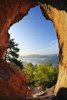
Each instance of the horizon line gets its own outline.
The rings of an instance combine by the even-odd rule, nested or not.
[[[41,55],[39,56],[43,55],[47,55],[45,56],[52,55],[59,55],[59,53],[55,53],[57,54],[31,54],[19,55],[20,57],[23,56],[29,56],[33,55],[31,56],[36,55]]]

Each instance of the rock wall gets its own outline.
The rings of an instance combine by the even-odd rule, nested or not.
[[[36,6],[37,4],[36,0],[0,0],[0,100],[9,100],[9,99],[13,100],[17,99],[16,100],[19,98],[27,97],[31,97],[31,93],[30,92],[27,88],[26,81],[26,75],[15,68],[11,65],[6,63],[3,59],[4,53],[6,52],[8,45],[9,38],[10,36],[8,32],[8,30],[12,24],[16,23],[17,22],[22,19],[25,15],[27,15],[30,8]]]
[[[27,15],[30,8],[36,6],[37,4],[36,0],[0,0],[0,59],[2,59],[6,50],[7,50],[8,43],[9,37],[10,37],[8,33],[8,29],[9,29],[11,25],[17,22],[22,19],[25,15]]]
[[[67,73],[67,2],[66,0],[0,0],[0,97],[4,97],[2,96],[9,98],[9,95],[11,98],[13,94],[13,97],[18,97],[31,96],[30,92],[28,90],[24,81],[22,82],[23,77],[25,77],[25,76],[15,69],[6,63],[3,59],[4,53],[6,52],[8,45],[8,43],[10,35],[8,34],[8,30],[12,24],[13,24],[17,22],[22,19],[25,15],[27,15],[30,8],[36,6],[37,4],[37,2],[35,1],[38,1],[38,3],[40,6],[43,14],[46,18],[47,19],[51,20],[53,22],[56,32],[58,40],[59,46],[59,75],[55,91],[55,95],[59,89],[59,88],[63,87],[67,87],[67,77],[66,79]],[[23,89],[23,87],[24,86],[27,88]],[[16,82],[20,81],[19,82],[19,83]],[[27,92],[27,96],[26,94]],[[5,92],[6,91],[8,92]]]
[[[47,19],[51,20],[53,23],[55,28],[58,41],[59,47],[59,74],[55,90],[55,94],[56,94],[58,90],[62,87],[66,87],[67,89],[67,1],[65,0],[39,0],[39,4],[41,8],[43,14],[46,18]]]
[[[17,69],[11,65],[7,63],[3,60],[0,60],[0,100],[19,100],[19,98],[28,97],[32,97],[30,92],[27,87],[26,82],[26,75],[22,72],[21,72]]]

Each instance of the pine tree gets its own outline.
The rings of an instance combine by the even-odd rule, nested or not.
[[[18,60],[19,54],[18,55],[19,50],[18,45],[19,44],[15,43],[14,39],[10,39],[9,42],[7,51],[4,56],[4,59],[8,62],[20,68],[21,70],[23,67],[23,65],[21,60]]]

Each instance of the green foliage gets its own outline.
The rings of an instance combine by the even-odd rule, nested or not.
[[[22,64],[21,60],[18,60],[19,54],[18,55],[19,50],[18,45],[19,44],[15,43],[14,39],[10,39],[9,42],[7,51],[4,56],[4,59],[8,62],[20,68],[21,70],[23,68],[23,64]]]
[[[47,88],[51,87],[51,86],[55,85],[56,81],[57,81],[58,71],[58,67],[52,67],[52,64],[50,63],[48,63],[48,65],[43,64],[41,65],[36,66],[38,65],[33,66],[30,62],[28,65],[27,63],[27,65],[23,70],[27,75],[27,82],[28,84],[32,84],[33,86],[33,82],[35,86],[40,86],[44,88],[44,89]]]
[[[42,64],[43,65],[40,65],[36,67],[35,68],[34,74],[35,78],[34,76],[35,84],[37,86],[41,86],[45,88],[53,86],[56,82],[58,74],[58,68],[56,67],[52,67],[51,64],[46,65]]]
[[[23,72],[26,73],[27,77],[27,82],[29,85],[33,85],[34,83],[34,75],[33,74],[34,68],[32,64],[33,63],[29,63],[29,65],[28,63],[24,69],[23,67]]]

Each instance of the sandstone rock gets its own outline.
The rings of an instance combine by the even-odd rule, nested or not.
[[[58,38],[59,48],[59,75],[55,91],[55,95],[59,89],[59,88],[63,87],[67,87],[67,1],[65,0],[0,0],[0,97],[2,96],[10,98],[8,97],[11,96],[16,97],[14,96],[19,97],[22,95],[22,97],[27,96],[29,95],[26,95],[27,87],[26,89],[25,81],[24,81],[22,85],[23,73],[21,76],[21,73],[17,70],[15,70],[12,66],[8,64],[4,61],[2,60],[5,52],[6,52],[8,46],[8,42],[10,35],[8,34],[8,30],[12,24],[16,23],[17,22],[22,19],[25,15],[27,15],[28,12],[30,8],[35,6],[37,5],[37,1],[39,1],[38,4],[40,5],[42,12],[45,17],[53,22],[56,32],[57,38]],[[19,85],[20,87],[22,89],[19,89]],[[23,85],[25,88],[22,88]],[[8,92],[5,92],[6,91]]]
[[[57,84],[55,90],[55,95],[59,89],[59,88],[63,87],[67,87],[67,1],[65,0],[38,0],[39,2],[39,4],[41,8],[43,14],[46,18],[47,19],[51,20],[53,23],[55,28],[58,41],[59,47],[59,74]]]
[[[4,61],[3,60],[4,53],[6,52],[8,45],[9,38],[10,36],[8,32],[8,30],[12,24],[16,23],[17,22],[22,19],[25,15],[27,15],[28,12],[30,8],[36,6],[37,4],[36,0],[0,0],[0,98],[1,98],[0,100],[4,99],[5,100],[7,99],[8,100],[10,99],[13,100],[14,97],[14,99],[15,100],[15,98],[24,97],[30,97],[31,95],[31,94],[27,88],[26,83],[26,77],[24,73],[22,73],[14,68],[14,67],[9,64],[8,64]]]
[[[21,72],[17,69],[15,68],[11,65],[7,63],[3,60],[1,60],[0,63],[0,98],[4,99],[4,100],[8,99],[6,100],[13,99],[11,100],[18,98],[27,97],[31,97],[31,94],[27,87],[26,82],[26,75],[22,72]]]
[[[37,0],[0,0],[0,59],[2,59],[6,50],[7,50],[8,43],[9,37],[10,37],[8,33],[8,29],[9,29],[11,25],[17,22],[22,19],[25,15],[27,15],[30,8],[36,6],[37,5],[37,1],[36,3]]]

